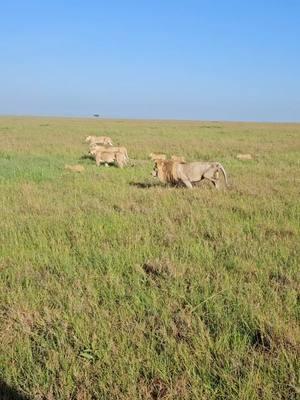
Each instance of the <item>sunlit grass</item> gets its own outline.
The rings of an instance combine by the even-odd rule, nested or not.
[[[119,121],[31,118],[0,118],[0,379],[37,399],[296,399],[299,392],[299,316],[299,187],[300,125],[155,121]],[[152,166],[147,154],[156,151],[185,156],[189,160],[202,159],[222,162],[229,176],[230,188],[224,192],[201,188],[190,190],[164,187],[150,176]],[[93,161],[82,157],[86,152],[84,137],[90,134],[106,134],[127,147],[131,162],[126,169],[96,167]],[[85,172],[78,174],[64,170],[65,164],[83,164]],[[251,153],[255,159],[243,162],[236,159],[236,153]]]

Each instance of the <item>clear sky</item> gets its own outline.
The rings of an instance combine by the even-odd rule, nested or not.
[[[0,0],[0,114],[88,116],[98,112],[102,117],[220,120],[300,121],[300,0],[119,0]]]

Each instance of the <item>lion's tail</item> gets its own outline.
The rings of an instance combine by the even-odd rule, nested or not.
[[[219,169],[222,171],[225,181],[227,187],[228,185],[228,181],[226,172],[223,166],[221,166],[223,165],[219,163],[218,165]]]

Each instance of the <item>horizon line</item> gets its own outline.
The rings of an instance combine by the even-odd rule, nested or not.
[[[64,115],[50,114],[0,114],[0,118],[50,118],[73,119],[84,119],[104,121],[110,120],[114,120],[118,121],[122,120],[127,121],[145,121],[174,122],[198,122],[221,123],[241,123],[274,124],[300,124],[300,120],[296,121],[290,120],[267,120],[229,119],[211,119],[213,120],[207,119],[181,118],[166,118],[132,117],[125,117],[120,116],[116,117],[108,116],[101,116],[97,117],[92,114],[90,115],[72,115],[68,114]]]

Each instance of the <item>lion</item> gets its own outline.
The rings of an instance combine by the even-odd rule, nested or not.
[[[67,165],[66,163],[65,168],[65,169],[73,172],[77,172],[80,173],[84,171],[85,170],[84,166],[76,164],[77,165]]]
[[[115,164],[117,167],[122,168],[126,165],[126,159],[123,153],[119,152],[120,151],[115,152],[107,151],[97,151],[95,155],[96,165],[99,166],[104,163],[106,167],[110,164]]]
[[[115,146],[107,147],[99,145],[90,145],[89,154],[93,156],[94,156],[96,152],[100,151],[111,152],[120,152],[124,155],[127,162],[129,159],[128,155],[127,150],[124,146]]]
[[[150,153],[149,156],[149,157],[152,161],[159,160],[166,160],[166,158],[167,158],[165,154]]]
[[[172,155],[171,158],[172,161],[181,162],[179,163],[184,163],[186,162],[184,157],[182,156],[180,156]]]
[[[253,158],[251,154],[237,154],[236,157],[237,159],[242,160],[252,160]]]
[[[171,160],[156,160],[152,173],[152,176],[157,177],[161,182],[168,183],[175,185],[182,184],[189,188],[193,188],[193,184],[197,183],[204,179],[207,179],[213,183],[218,190],[220,187],[219,175],[220,171],[224,177],[226,186],[228,186],[227,175],[223,166],[218,162],[201,162],[181,163]]]
[[[101,145],[106,145],[113,146],[112,140],[110,137],[106,136],[98,136],[100,137],[94,136],[87,136],[85,140],[85,142],[90,143],[90,145],[100,144]]]

